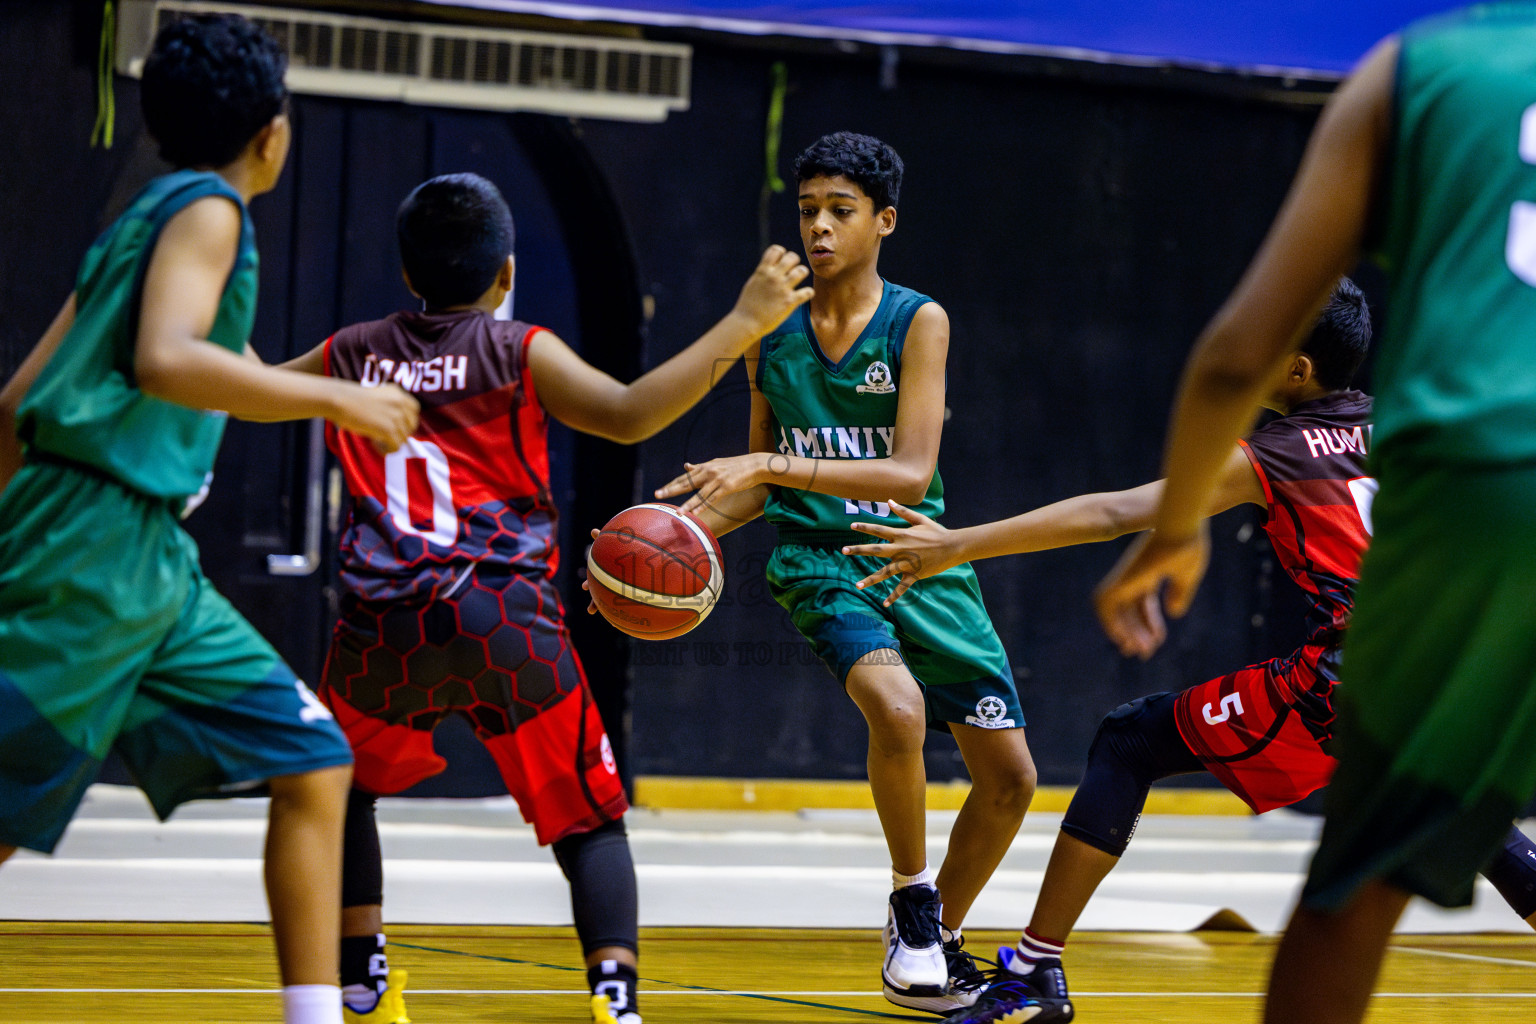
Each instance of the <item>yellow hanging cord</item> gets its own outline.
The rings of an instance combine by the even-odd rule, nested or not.
[[[787,69],[784,62],[778,61],[772,65],[772,89],[767,117],[765,151],[766,165],[765,186],[774,193],[784,192],[785,184],[778,172],[785,96],[787,91]]]
[[[105,0],[103,9],[102,24],[97,63],[97,114],[90,141],[92,147],[99,145],[108,149],[112,148],[115,123],[115,93],[114,89],[116,22],[115,0]]]

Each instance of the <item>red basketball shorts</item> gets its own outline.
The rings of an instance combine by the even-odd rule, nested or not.
[[[1334,688],[1337,684],[1337,647],[1305,646],[1291,655],[1254,665],[1193,687],[1178,694],[1174,718],[1183,740],[1209,771],[1259,813],[1300,800],[1328,783],[1337,761],[1323,749],[1332,734]]]
[[[496,762],[504,782],[543,845],[619,818],[628,807],[611,749],[564,621],[559,598],[549,581],[517,577],[487,582],[473,577],[449,597],[422,604],[347,600],[333,636],[321,693],[351,743],[355,758],[354,785],[373,794],[393,794],[443,770],[447,764],[433,749],[431,730],[449,713],[466,717]]]

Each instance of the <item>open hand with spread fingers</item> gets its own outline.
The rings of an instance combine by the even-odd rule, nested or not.
[[[866,522],[850,523],[852,529],[880,538],[885,542],[843,546],[844,555],[879,557],[891,560],[887,565],[856,584],[861,590],[891,577],[900,577],[897,586],[883,602],[887,608],[920,579],[931,577],[966,561],[956,534],[925,515],[890,500],[889,508],[911,525],[901,528]]]

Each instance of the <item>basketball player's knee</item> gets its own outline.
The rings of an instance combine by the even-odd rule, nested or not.
[[[1032,800],[1038,784],[1038,773],[1032,759],[1026,758],[1014,774],[1010,800],[1011,804],[1021,816],[1027,810]]]
[[[985,807],[995,815],[1021,819],[1028,810],[1036,788],[1038,775],[1032,760],[1025,758],[980,774],[973,772],[972,794],[985,801]]]
[[[1151,766],[1145,763],[1144,744],[1133,742],[1137,722],[1142,715],[1146,698],[1138,698],[1116,708],[1102,719],[1090,748],[1088,759],[1090,764],[1108,764],[1129,772],[1140,782],[1147,775],[1146,782],[1150,784]]]
[[[898,700],[883,704],[866,712],[870,735],[871,750],[885,757],[905,756],[921,751],[926,737],[926,712],[920,700]]]
[[[628,840],[626,827],[622,818],[602,824],[589,831],[573,833],[551,843],[551,850],[562,872],[568,880],[574,880],[580,873],[583,857],[604,856],[608,847],[627,847]]]

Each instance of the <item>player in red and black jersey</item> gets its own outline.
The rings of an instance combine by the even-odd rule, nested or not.
[[[1265,406],[1282,414],[1238,443],[1227,458],[1208,516],[1247,502],[1266,509],[1265,528],[1281,566],[1310,599],[1308,636],[1296,651],[1177,692],[1149,695],[1120,706],[1104,719],[1091,747],[1086,770],[1062,823],[1032,919],[1016,948],[999,951],[1006,970],[973,1007],[945,1019],[957,1023],[994,1020],[1014,1005],[1034,1000],[1044,1008],[1030,1020],[1045,1024],[1073,1019],[1060,959],[1067,937],[1094,892],[1128,847],[1152,783],[1173,775],[1209,771],[1258,813],[1294,803],[1327,783],[1336,763],[1330,753],[1340,648],[1349,620],[1359,565],[1371,532],[1370,508],[1377,487],[1364,468],[1371,439],[1371,398],[1348,386],[1366,353],[1372,332],[1364,296],[1347,277],[1339,285]],[[894,504],[911,529],[854,524],[887,543],[846,547],[844,552],[891,558],[890,564],[860,585],[899,575],[892,601],[917,581],[959,562],[1105,540],[1150,528],[1164,484],[1158,481],[1125,491],[1078,496],[1002,521],[952,531]],[[1536,926],[1536,845],[1512,827],[1505,848],[1485,872],[1520,915]]]
[[[798,257],[775,245],[766,252],[729,314],[691,346],[627,386],[589,365],[548,329],[493,318],[513,286],[513,218],[496,186],[474,174],[435,177],[414,190],[398,210],[397,227],[405,278],[425,308],[346,328],[288,366],[374,385],[394,383],[415,395],[422,408],[419,429],[388,456],[357,434],[329,428],[327,440],[339,459],[354,501],[340,547],[344,597],[320,692],[350,739],[356,760],[344,851],[342,981],[348,1021],[391,1024],[404,1021],[404,971],[388,972],[382,929],[382,866],[374,807],[377,795],[399,792],[446,767],[433,750],[430,732],[448,714],[471,722],[541,844],[549,844],[571,885],[576,927],[583,945],[596,1024],[640,1024],[635,990],[637,930],[634,870],[622,821],[627,805],[610,747],[568,632],[553,578],[557,567],[556,510],[550,494],[546,430],[550,416],[574,429],[624,443],[636,443],[668,425],[699,401],[732,361],[812,295]]]

